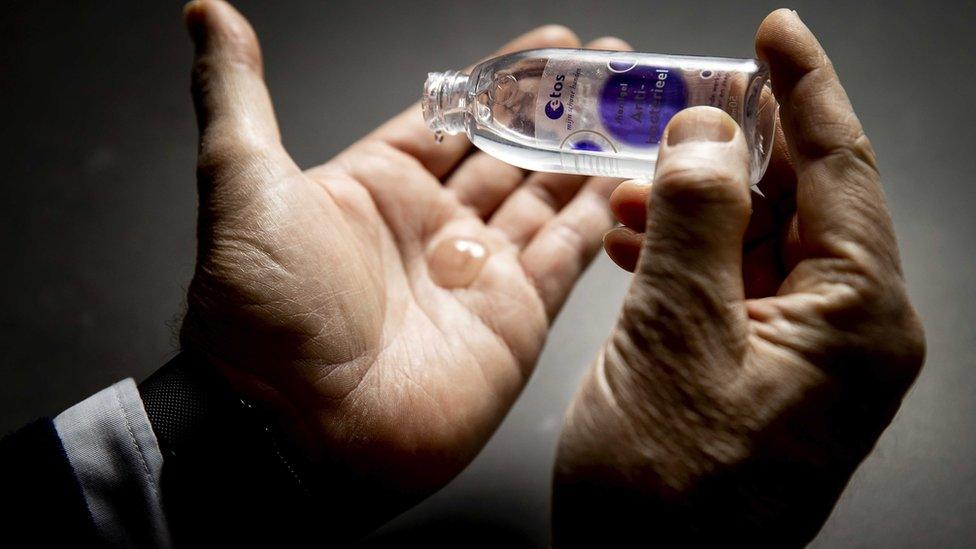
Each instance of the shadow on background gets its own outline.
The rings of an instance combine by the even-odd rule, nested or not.
[[[537,539],[511,522],[486,520],[458,513],[457,515],[435,518],[422,524],[414,524],[394,531],[375,534],[356,545],[357,548],[372,549],[395,547],[423,547],[432,549],[465,547],[478,549],[483,548],[533,549],[540,546]]]
[[[548,502],[538,505],[526,505],[522,493],[531,489],[531,483],[517,477],[499,478],[495,477],[493,483],[475,482],[476,486],[450,497],[446,490],[441,490],[422,504],[408,511],[379,529],[357,544],[356,548],[371,549],[398,547],[451,548],[479,548],[534,549],[549,546],[548,519]],[[460,477],[468,476],[479,467],[477,463]],[[544,478],[547,489],[550,472],[538,474]],[[475,475],[480,480],[494,475],[488,474]]]

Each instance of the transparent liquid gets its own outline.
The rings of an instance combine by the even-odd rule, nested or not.
[[[465,132],[477,147],[504,161],[529,170],[629,178],[650,178],[653,174],[662,134],[669,118],[683,108],[702,104],[723,109],[741,125],[752,153],[752,178],[757,182],[768,161],[777,109],[769,88],[767,70],[755,60],[745,60],[585,50],[545,49],[517,53],[485,61],[468,75],[453,75],[435,96],[426,90],[425,116],[432,129],[452,133]]]
[[[654,172],[659,146],[649,147],[643,154],[621,155],[597,152],[563,150],[553,147],[541,147],[522,144],[518,142],[498,139],[490,133],[473,133],[470,137],[473,144],[487,153],[508,163],[528,170],[558,173],[565,173],[633,179],[650,178]]]

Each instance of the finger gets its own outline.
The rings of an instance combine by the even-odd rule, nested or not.
[[[793,163],[780,122],[775,125],[774,143],[770,161],[764,174],[757,186],[762,193],[771,210],[777,215],[773,216],[781,222],[794,212],[795,204],[796,176]],[[650,194],[650,180],[629,180],[621,183],[615,190],[611,197],[610,204],[618,221],[625,226],[638,231],[643,231],[646,221],[646,202]],[[764,88],[763,93],[768,93]]]
[[[795,164],[789,150],[783,129],[782,122],[776,122],[773,149],[769,163],[765,172],[757,187],[769,201],[777,215],[777,219],[781,221],[794,213],[795,207],[796,179]]]
[[[751,247],[748,243],[744,247],[742,273],[746,298],[760,298],[775,295],[785,276],[779,238],[758,239]],[[612,229],[604,236],[603,245],[609,257],[622,269],[633,272],[637,266],[644,239],[644,234],[627,227],[617,227]]]
[[[649,202],[644,243],[631,292],[638,292],[638,296],[628,301],[644,303],[643,312],[653,314],[679,302],[684,309],[683,318],[714,319],[736,312],[736,308],[729,306],[743,300],[742,267],[743,238],[750,216],[749,168],[748,153],[744,138],[735,121],[722,111],[711,107],[695,107],[680,112],[669,122],[660,150]],[[647,322],[660,322],[646,317]]]
[[[267,170],[271,164],[262,160],[283,154],[278,128],[269,94],[263,80],[261,54],[256,35],[244,17],[225,1],[197,0],[186,5],[184,12],[186,25],[195,45],[192,86],[200,133],[200,167],[204,174],[202,185],[215,184],[224,180],[222,173],[240,173],[249,169]]]
[[[770,64],[774,90],[780,103],[784,133],[797,168],[797,210],[802,241],[814,257],[844,258],[860,263],[874,258],[882,263],[875,268],[899,270],[893,231],[881,188],[873,150],[831,63],[817,40],[793,11],[779,10],[769,15],[760,26],[756,39],[757,54]]]
[[[643,233],[646,225],[647,205],[651,192],[651,180],[625,180],[613,192],[610,198],[610,206],[617,220],[626,227]]]
[[[639,232],[627,227],[616,227],[607,232],[604,237],[603,242],[604,247],[609,257],[620,267],[625,270],[632,272],[636,269],[639,257],[639,253],[643,246],[643,233]]]
[[[774,294],[785,275],[786,270],[782,255],[782,251],[788,251],[796,243],[790,240],[790,234],[784,230],[785,226],[775,221],[773,206],[767,198],[751,192],[752,206],[752,213],[743,241],[743,275],[747,297],[761,297]],[[620,267],[629,271],[635,271],[638,255],[643,246],[644,226],[637,230],[630,223],[625,226],[614,228],[603,237],[604,247],[609,257]],[[649,186],[631,187],[631,188],[649,192]],[[619,186],[611,197],[611,208],[619,190]],[[621,220],[621,214],[615,213],[616,219]],[[644,220],[647,215],[641,215],[639,219]],[[630,217],[637,217],[632,214],[625,214]]]
[[[536,233],[558,213],[588,180],[585,176],[570,174],[544,173],[539,172],[530,175],[524,184],[508,198],[491,218],[490,225],[506,233],[514,244],[520,247],[526,245]],[[619,51],[628,51],[632,49],[629,44],[615,37],[602,37],[587,44],[586,48]],[[606,179],[600,184],[607,185],[612,180],[615,187],[619,180]]]
[[[626,227],[637,232],[643,232],[646,226],[648,203],[651,199],[651,185],[650,181],[634,180],[628,180],[621,183],[613,192],[610,198],[610,206],[616,219]],[[744,239],[744,246],[747,251],[760,242],[777,237],[779,228],[776,215],[776,210],[773,201],[766,196],[751,191],[750,196],[752,204],[750,221]]]
[[[450,171],[465,155],[471,147],[470,141],[464,135],[446,136],[442,142],[437,144],[423,119],[419,103],[415,103],[406,110],[383,125],[368,137],[383,141],[415,157],[435,176],[442,177]],[[523,50],[550,47],[579,47],[580,42],[577,36],[568,28],[557,25],[547,25],[533,30],[511,41],[496,52],[492,56]]]
[[[449,178],[447,185],[454,193],[459,203],[471,207],[477,215],[483,219],[489,218],[506,198],[525,181],[526,171],[495,158],[479,150],[468,157]]]
[[[524,247],[538,231],[541,227],[554,218],[557,212],[567,204],[587,180],[585,176],[571,175],[558,178],[546,177],[541,173],[532,173],[521,187],[509,196],[490,219],[488,225],[503,232],[513,244],[520,248]]]
[[[613,226],[613,217],[608,207],[608,198],[619,180],[608,178],[591,178],[562,211],[545,225],[524,249],[521,256],[523,266],[535,284],[551,320],[557,314],[576,281],[601,247],[602,235]]]

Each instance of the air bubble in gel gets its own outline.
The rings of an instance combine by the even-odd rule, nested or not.
[[[469,286],[479,275],[488,256],[488,252],[485,246],[476,240],[464,237],[451,237],[437,243],[427,257],[428,267],[432,280],[439,286],[450,289],[465,287]]]
[[[477,147],[509,163],[529,170],[629,178],[649,178],[653,173],[661,137],[670,118],[686,107],[705,105],[724,109],[742,128],[750,150],[752,183],[758,182],[768,164],[773,140],[777,106],[770,92],[768,69],[759,60],[666,55],[575,49],[537,49],[510,54],[485,61],[466,74],[455,71],[428,74],[421,105],[427,126],[437,135],[464,133]]]

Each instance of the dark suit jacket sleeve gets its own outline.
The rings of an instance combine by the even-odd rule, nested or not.
[[[5,511],[0,512],[0,523],[6,541],[19,540],[30,546],[90,546],[96,543],[94,526],[81,489],[52,421],[45,418],[34,422],[0,440],[0,497]]]

